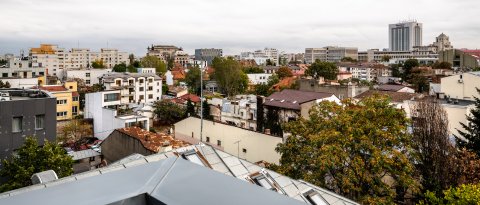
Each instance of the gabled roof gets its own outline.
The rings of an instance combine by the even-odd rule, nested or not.
[[[0,194],[0,204],[29,204],[33,201],[43,204],[105,204],[122,201],[129,202],[133,197],[145,194],[166,204],[293,204],[309,204],[308,200],[302,195],[306,192],[312,191],[318,194],[328,205],[352,205],[357,203],[332,192],[303,181],[295,180],[241,159],[206,145],[194,145],[174,150],[170,152],[156,154],[144,157],[137,155],[122,160],[122,164],[114,163],[106,167],[63,178],[49,183],[36,185]],[[280,191],[273,191],[251,183],[248,177],[262,172],[275,186]],[[181,154],[194,151],[202,159],[196,162],[183,160]],[[200,166],[196,164],[205,161],[209,166]]]
[[[283,108],[287,109],[300,110],[300,105],[304,103],[309,102],[314,100],[327,98],[332,96],[333,94],[331,93],[313,92],[296,90],[286,89],[285,90],[278,92],[273,93],[273,94],[266,98],[264,105],[269,106]]]
[[[186,94],[179,97],[180,98],[186,101],[188,101],[189,98],[193,103],[198,103],[202,100],[200,100],[200,97],[196,96],[198,95],[192,94],[188,93],[190,94]]]
[[[383,84],[385,85],[380,85],[378,88],[378,90],[387,91],[391,91],[396,92],[406,87],[407,86],[399,85],[395,85],[387,84]]]

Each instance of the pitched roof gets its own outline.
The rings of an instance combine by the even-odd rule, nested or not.
[[[377,94],[381,95],[385,95],[389,96],[392,102],[403,102],[407,100],[411,100],[415,98],[423,98],[423,95],[414,93],[395,92],[391,91],[367,90],[369,91],[367,91],[355,97],[357,99],[362,99],[366,97],[370,97],[375,95]]]
[[[181,147],[188,146],[189,144],[183,141],[175,139],[171,136],[169,135],[150,132],[137,127],[130,127],[126,128],[123,128],[115,130],[128,136],[133,137],[139,140],[145,148],[153,152],[157,152],[159,151],[161,147],[170,146],[171,144],[172,148],[177,148]]]
[[[39,89],[42,90],[48,91],[51,92],[56,92],[67,91],[69,90],[64,87],[60,85],[57,86],[57,85],[53,86],[40,86]]]
[[[180,98],[186,101],[188,101],[189,98],[193,103],[198,103],[202,100],[199,99],[201,98],[196,95],[192,94],[188,93],[190,94],[186,94],[179,97]]]
[[[287,109],[300,110],[300,104],[306,103],[314,100],[327,98],[332,96],[333,94],[331,93],[313,92],[296,90],[286,89],[285,90],[278,92],[273,93],[273,94],[266,98],[264,105],[268,106],[284,108]]]
[[[406,87],[407,86],[399,85],[395,85],[387,84],[383,84],[385,85],[380,85],[378,88],[378,90],[387,91],[391,91],[396,92]]]
[[[0,204],[28,204],[33,201],[45,204],[107,204],[120,201],[127,201],[136,196],[146,193],[151,197],[166,204],[296,204],[302,204],[309,203],[303,194],[309,191],[316,192],[328,205],[354,205],[358,203],[327,190],[300,180],[295,180],[241,159],[206,145],[193,145],[166,152],[143,157],[136,155],[132,157],[127,157],[121,164],[115,163],[103,168],[67,177],[51,182],[27,187],[0,194]],[[269,190],[253,183],[245,178],[254,173],[263,173],[278,191]],[[194,151],[200,156],[200,161],[188,161],[180,155]],[[211,166],[198,166],[203,164],[207,163]]]
[[[72,97],[79,97],[80,96],[78,92],[76,91],[74,92],[72,92]]]

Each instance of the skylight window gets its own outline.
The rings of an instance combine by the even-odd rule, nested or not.
[[[315,205],[328,205],[328,203],[326,201],[319,193],[312,189],[311,189],[303,194],[303,196],[307,199],[310,204]]]
[[[201,158],[200,153],[199,153],[194,150],[190,150],[183,153],[181,153],[181,157],[184,159],[199,165],[206,167],[210,167],[210,165]]]
[[[260,172],[257,172],[250,175],[245,178],[249,181],[251,181],[250,182],[269,190],[275,191],[281,194],[286,194],[275,181],[263,168]]]

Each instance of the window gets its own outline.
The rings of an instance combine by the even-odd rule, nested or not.
[[[247,153],[247,149],[245,148],[243,148],[242,151],[243,153]]]
[[[90,84],[90,80],[86,80],[86,84]]]
[[[320,194],[312,189],[303,194],[304,197],[308,200],[310,204],[315,205],[328,205],[328,204],[325,200]]]
[[[194,150],[190,150],[180,154],[183,159],[185,159],[194,163],[202,166],[206,166],[210,167],[210,165],[206,161],[201,159],[200,154],[201,153],[198,153]]]
[[[144,83],[144,79],[139,79],[139,83],[142,84]]]
[[[72,100],[75,101],[79,101],[79,97],[73,97]]]
[[[63,100],[57,100],[57,105],[60,105],[67,104],[67,100],[65,99],[61,99]]]
[[[108,102],[117,101],[119,100],[119,93],[108,93],[110,94],[105,94],[104,97],[104,102]]]
[[[153,94],[149,94],[148,97],[148,99],[153,99]]]
[[[149,86],[148,89],[148,91],[152,91],[153,90],[153,86]]]
[[[2,77],[8,77],[8,73],[2,73]]]
[[[139,90],[140,91],[144,91],[144,87],[140,87]]]
[[[95,161],[95,157],[90,157],[89,160],[90,162],[94,162]]]
[[[62,111],[64,112],[57,112],[57,117],[63,117],[67,116],[67,111]]]
[[[152,83],[153,81],[152,77],[151,79],[150,77],[148,80],[149,83]]]
[[[207,135],[206,140],[207,143],[210,142],[210,139]]]
[[[140,95],[139,98],[141,100],[145,99],[144,98],[144,95]]]
[[[35,118],[35,129],[38,130],[44,129],[44,121],[45,115],[36,115]]]
[[[77,106],[73,106],[72,109],[72,114],[75,115],[77,114],[78,110]]]
[[[221,146],[221,141],[219,140],[217,140],[217,145],[220,146]]]
[[[257,172],[250,175],[246,177],[247,180],[259,186],[261,186],[267,189],[278,192],[278,193],[286,195],[286,193],[281,189],[277,187],[280,187],[275,181],[269,174],[269,173],[264,170],[266,169],[263,169],[259,172]]]
[[[85,73],[86,78],[87,77],[90,77],[90,73]]]
[[[69,89],[73,89],[73,86],[69,86]]]
[[[12,132],[22,132],[23,118],[24,117],[13,117],[12,124]]]

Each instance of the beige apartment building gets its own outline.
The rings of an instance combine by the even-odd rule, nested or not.
[[[305,55],[304,59],[307,64],[311,64],[317,60],[331,62],[340,62],[343,58],[348,57],[349,57],[353,59],[358,60],[358,48],[352,47],[346,47],[326,46],[328,47],[318,48],[306,48],[305,51]]]

